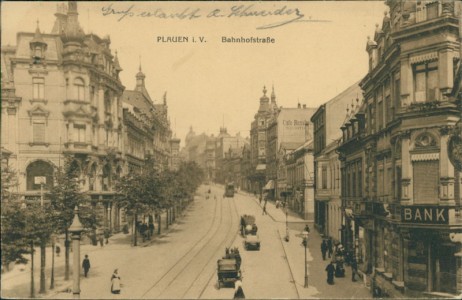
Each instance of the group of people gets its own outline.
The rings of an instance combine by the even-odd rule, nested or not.
[[[145,222],[138,221],[137,226],[136,226],[138,231],[142,237],[143,238],[143,242],[147,239],[149,240],[153,235],[154,234],[155,226],[153,222],[149,222],[149,224],[148,224]]]
[[[356,276],[358,272],[358,268],[356,258],[352,255],[347,253],[343,247],[343,245],[339,243],[336,244],[335,249],[332,249],[332,239],[323,239],[321,246],[321,250],[323,257],[324,261],[327,253],[331,260],[329,264],[327,265],[325,270],[327,273],[327,283],[333,286],[334,282],[334,277],[344,277],[345,275],[344,263],[346,258],[351,267],[352,279],[353,282],[356,281]]]

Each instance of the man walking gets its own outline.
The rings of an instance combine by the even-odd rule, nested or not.
[[[263,210],[262,215],[267,215],[266,206],[267,202],[266,199],[263,206]]]
[[[89,255],[85,255],[85,257],[82,263],[82,267],[84,271],[84,275],[86,278],[89,271],[90,267],[90,262],[88,256]]]
[[[327,241],[327,247],[328,253],[328,257],[331,258],[333,251],[333,247],[332,240],[330,237]]]

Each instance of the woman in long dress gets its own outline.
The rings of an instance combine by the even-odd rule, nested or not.
[[[111,292],[114,294],[120,294],[121,288],[120,277],[118,274],[118,269],[115,269],[113,275],[112,273],[111,282]]]

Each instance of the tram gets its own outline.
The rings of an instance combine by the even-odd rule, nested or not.
[[[225,187],[225,197],[234,197],[234,183],[230,182],[231,183],[227,183]]]

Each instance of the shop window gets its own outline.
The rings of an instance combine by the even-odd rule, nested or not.
[[[438,75],[437,62],[430,62],[432,63],[420,64],[414,66],[414,82],[415,98],[415,102],[426,102],[438,100]]]
[[[434,276],[432,277],[433,281],[433,291],[453,294],[457,293],[456,289],[457,283],[457,264],[456,257],[454,254],[456,248],[455,246],[443,245],[439,243],[437,245],[436,243],[432,245],[433,255],[432,264],[433,272]]]
[[[437,203],[439,198],[438,192],[439,182],[439,160],[433,160],[429,161],[414,161],[413,164],[414,188],[414,204],[420,204]]]
[[[44,95],[44,89],[45,85],[44,84],[44,78],[33,78],[33,99],[38,100],[38,99],[42,100],[45,98]]]

